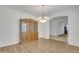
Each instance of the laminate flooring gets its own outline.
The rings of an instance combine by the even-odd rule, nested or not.
[[[44,39],[38,39],[40,40],[30,41],[24,42],[20,44],[16,44],[4,47],[0,48],[0,53],[78,53],[79,51],[79,47],[72,46],[67,44],[66,42],[56,41],[58,40]]]

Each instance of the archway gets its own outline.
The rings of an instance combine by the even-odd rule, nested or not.
[[[68,36],[68,16],[59,16],[61,17],[57,17],[50,20],[50,39],[54,39],[60,41],[67,42]]]

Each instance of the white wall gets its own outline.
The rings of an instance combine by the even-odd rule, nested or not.
[[[43,23],[41,24],[40,22],[38,26],[39,38],[44,38],[49,39],[49,21],[45,22],[47,23]]]
[[[72,11],[68,14],[70,15],[69,18],[68,23],[69,21],[69,36],[68,40],[69,38],[68,43],[72,45],[79,46],[79,8],[78,8],[71,10]]]
[[[77,8],[71,8],[73,9],[66,10],[54,15],[52,15],[52,19],[53,17],[64,16],[68,16],[68,26],[69,24],[68,29],[68,44],[76,46],[79,46],[79,7],[75,7]]]
[[[57,36],[57,26],[58,26],[57,22],[54,22],[50,21],[50,35],[55,36]]]
[[[27,14],[11,9],[0,6],[0,47],[7,46],[8,45],[15,44],[19,42],[19,19],[24,18],[30,18],[34,16]]]
[[[64,34],[64,26],[68,24],[68,20],[67,16],[65,17],[60,17],[62,18],[58,17],[54,19],[54,18],[50,20],[50,35],[55,36],[59,35]]]
[[[39,32],[38,37],[41,38],[42,38],[42,24],[39,24],[38,22],[38,34]]]

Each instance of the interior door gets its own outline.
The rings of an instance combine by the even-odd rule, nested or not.
[[[31,19],[21,19],[21,41],[24,42],[29,41],[38,40],[38,24],[35,20]]]

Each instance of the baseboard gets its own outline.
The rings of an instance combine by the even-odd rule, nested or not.
[[[52,36],[61,36],[66,34],[58,34],[56,35],[49,35]]]
[[[73,44],[69,42],[67,43],[72,46],[79,47],[79,45],[77,44]]]
[[[41,37],[41,38],[38,39],[49,39],[51,38],[46,38]]]
[[[19,42],[12,42],[10,43],[4,44],[0,46],[0,48],[2,47],[11,46],[9,45],[19,44]]]

